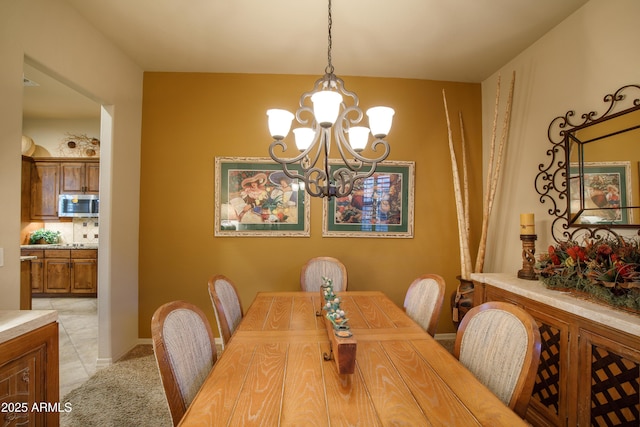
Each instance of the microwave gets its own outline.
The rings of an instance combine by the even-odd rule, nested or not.
[[[64,194],[59,196],[58,205],[58,217],[98,217],[99,211],[99,195],[85,195],[87,194],[77,195]]]

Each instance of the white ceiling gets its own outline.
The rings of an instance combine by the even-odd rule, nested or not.
[[[327,64],[327,0],[64,0],[146,71],[301,74],[322,75]],[[333,0],[332,59],[336,74],[342,77],[351,75],[424,79],[467,82],[481,82],[588,1],[580,0]],[[25,93],[25,110],[36,112],[31,100]],[[58,102],[57,107],[61,115],[63,108]]]

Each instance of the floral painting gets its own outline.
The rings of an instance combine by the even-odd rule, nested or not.
[[[215,162],[215,236],[309,236],[309,208],[308,197],[297,181],[285,175],[280,165],[267,158],[250,158],[216,157]]]
[[[372,237],[413,238],[414,162],[382,162],[372,176],[358,181],[354,186],[353,192],[345,197],[331,199],[324,202],[323,223],[323,236],[330,237]]]
[[[583,166],[582,180],[577,165],[572,165],[569,191],[570,195],[570,215],[571,223],[578,224],[595,224],[624,225],[632,223],[631,210],[622,208],[631,204],[630,166],[629,162],[585,162]],[[580,190],[581,184],[583,188],[582,194]]]

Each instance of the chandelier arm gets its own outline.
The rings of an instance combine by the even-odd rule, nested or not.
[[[346,138],[343,123],[349,124],[345,114],[351,111],[356,111],[362,114],[359,108],[350,107],[343,112],[334,126],[334,134],[339,153],[346,166],[355,171],[359,170],[363,164],[376,164],[386,159],[390,153],[390,147],[387,141],[379,138],[375,138],[371,145],[372,151],[377,152],[378,147],[382,146],[383,152],[378,157],[372,158],[365,157],[353,149]],[[357,124],[361,120],[351,120],[351,124]],[[347,156],[345,149],[351,157]],[[355,160],[353,166],[351,163]]]
[[[316,197],[324,197],[329,195],[329,181],[325,171],[317,167],[313,167],[305,172],[305,188],[310,195]]]

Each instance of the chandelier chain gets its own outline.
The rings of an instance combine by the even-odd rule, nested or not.
[[[331,57],[332,49],[332,19],[331,4],[331,0],[329,0],[328,3],[328,47],[327,52],[328,64],[325,70],[325,73],[330,74],[334,74],[334,68],[332,62],[332,55]]]

